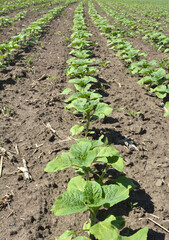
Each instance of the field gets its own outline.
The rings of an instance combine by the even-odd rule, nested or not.
[[[0,240],[31,240],[46,239],[69,240],[73,239],[80,240],[94,239],[105,240],[169,240],[169,104],[169,3],[165,0],[150,0],[146,1],[132,0],[63,1],[59,0],[0,0],[0,138]],[[70,207],[69,192],[83,193],[86,198],[83,209],[76,201]],[[112,186],[126,192],[117,197],[114,193],[114,202],[106,194],[106,190]],[[123,219],[119,218],[105,224],[105,219],[109,219],[108,215],[121,216],[125,219],[125,227]],[[60,194],[62,201],[57,200],[57,208],[50,211],[54,203]],[[56,160],[61,163],[53,166],[50,161],[57,156]],[[83,231],[77,233],[90,218],[92,225],[86,224]],[[145,232],[139,235],[135,235],[140,228]],[[72,178],[79,183],[72,187]],[[78,151],[79,159],[73,157]],[[79,233],[84,237],[77,237]],[[68,209],[63,209],[66,204]],[[80,156],[84,163],[80,162]],[[99,195],[101,199],[95,199]],[[63,234],[67,230],[71,231]]]

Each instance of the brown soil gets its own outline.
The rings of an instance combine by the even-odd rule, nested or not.
[[[60,235],[66,230],[77,230],[88,218],[87,213],[75,214],[57,218],[50,210],[57,196],[65,191],[69,179],[75,175],[71,169],[57,173],[44,173],[44,169],[47,163],[58,154],[69,149],[74,140],[70,136],[70,129],[79,119],[70,112],[64,109],[64,97],[60,94],[68,85],[64,72],[70,49],[67,47],[71,30],[76,3],[69,6],[58,19],[53,20],[48,30],[40,40],[39,44],[27,52],[22,53],[22,57],[29,58],[33,61],[32,66],[19,58],[14,66],[10,66],[8,71],[1,72],[1,106],[1,142],[0,146],[4,148],[16,157],[12,159],[3,158],[3,171],[0,180],[0,221],[1,231],[0,240],[34,240],[40,239],[51,240]],[[169,149],[168,118],[163,118],[163,110],[161,106],[161,101],[152,95],[142,86],[137,85],[137,78],[129,76],[124,65],[106,45],[106,40],[91,22],[85,6],[85,12],[86,21],[92,34],[91,40],[95,42],[93,50],[96,60],[111,61],[104,67],[98,64],[99,72],[97,76],[102,85],[102,93],[104,97],[104,102],[108,102],[114,110],[110,117],[101,122],[97,121],[91,126],[95,131],[95,139],[102,134],[108,137],[109,143],[115,145],[125,159],[125,174],[134,181],[137,187],[131,194],[130,199],[109,210],[109,212],[102,210],[99,214],[100,219],[109,214],[124,215],[126,220],[126,228],[122,231],[131,233],[140,228],[148,226],[150,230],[148,240],[169,240],[167,233],[148,219],[151,218],[169,230],[169,212],[168,199],[169,187],[168,164]],[[23,174],[18,172],[18,167],[23,167],[23,157],[26,161],[29,171],[32,177],[32,181],[25,181]],[[125,138],[129,139],[138,149],[131,149],[123,143]],[[58,134],[54,134],[45,127],[49,122]],[[131,206],[137,201],[137,206]],[[19,151],[17,155],[16,145]]]

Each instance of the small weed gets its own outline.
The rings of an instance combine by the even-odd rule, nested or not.
[[[132,110],[127,109],[126,107],[122,107],[114,106],[114,110],[121,111],[126,111],[127,113],[128,114],[133,117],[135,117],[136,114],[139,115],[143,113],[140,111],[135,112]]]
[[[47,89],[45,88],[39,88],[43,91],[45,91]]]
[[[26,60],[27,64],[32,65],[33,64],[33,60],[32,57],[26,57],[28,58],[24,57],[23,56],[23,60]]]
[[[1,113],[5,115],[9,115],[12,116],[13,113],[12,112],[10,107],[2,107],[0,114]]]
[[[53,82],[57,79],[56,78],[55,76],[51,76],[46,79],[48,80],[52,80]]]
[[[4,110],[4,113],[7,114],[9,113],[10,115],[11,111],[11,108],[8,108]]]
[[[32,67],[31,67],[27,69],[29,70],[27,71],[32,72],[34,68]]]
[[[59,31],[54,33],[57,35],[60,35],[62,33]]]
[[[93,46],[97,46],[98,45],[98,41],[93,41],[92,44]]]
[[[127,110],[125,107],[121,107],[120,110],[122,111]]]
[[[69,43],[69,37],[67,36],[62,36],[62,38],[64,42],[65,45],[67,46]]]
[[[106,61],[104,58],[101,62],[100,60],[100,64],[103,68],[107,66],[110,62],[111,61]]]
[[[140,153],[137,157],[139,158],[137,159],[143,159],[143,155],[141,154]]]
[[[138,202],[134,202],[133,204],[133,202],[129,202],[129,205],[132,211],[138,204]]]
[[[45,46],[43,42],[40,44],[40,45],[43,50]]]
[[[103,92],[105,89],[105,87],[103,83],[102,82],[100,88]]]
[[[135,112],[131,110],[129,110],[127,111],[130,116],[134,117],[135,116]]]

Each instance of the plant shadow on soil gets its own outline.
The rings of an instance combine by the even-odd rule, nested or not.
[[[98,219],[102,221],[107,217],[110,215],[120,216],[124,216],[128,217],[131,211],[135,211],[140,214],[140,218],[146,214],[146,213],[150,214],[154,212],[154,204],[151,200],[151,199],[150,195],[145,192],[145,190],[140,188],[140,184],[134,180],[132,179],[131,179],[134,184],[136,188],[130,192],[130,197],[126,200],[120,203],[115,205],[115,207],[112,207],[107,210],[103,209],[99,210],[98,215]],[[93,126],[92,131],[95,130],[95,134],[92,138],[97,139],[102,135],[107,138],[109,146],[111,144],[119,144],[120,141],[126,137],[122,136],[120,132],[109,128],[104,128],[98,129],[94,127]],[[148,234],[148,240],[164,240],[165,238],[165,234],[149,229]],[[125,176],[125,174],[124,173],[120,173],[115,170],[112,169],[107,171],[106,177],[113,180],[121,176]],[[140,228],[136,230],[132,230],[130,227],[126,227],[121,231],[121,235],[125,236],[129,236],[137,232]],[[117,118],[107,117],[104,120],[105,125],[106,123],[110,124],[118,122]],[[97,174],[101,174],[105,167],[105,166],[101,164],[100,164],[95,165],[95,166],[97,170]],[[113,182],[109,181],[106,183],[109,184]],[[135,202],[137,208],[135,209]],[[98,178],[95,175],[94,178]]]
[[[4,90],[4,86],[2,85],[14,85],[16,82],[11,78],[9,78],[5,80],[0,80],[0,90]]]
[[[150,195],[146,193],[144,189],[141,189],[139,183],[132,179],[131,179],[135,186],[136,186],[135,189],[130,192],[130,197],[126,200],[117,204],[114,206],[108,209],[109,210],[103,209],[99,210],[97,218],[101,221],[105,220],[109,215],[120,216],[124,216],[128,217],[130,213],[130,212],[139,213],[140,215],[140,220],[146,213],[150,214],[154,212],[154,204],[151,200],[151,199]],[[148,234],[148,240],[164,240],[165,238],[165,234],[149,229]],[[110,171],[109,169],[105,177],[107,177],[110,179],[105,183],[110,184],[112,183],[111,179],[113,180],[121,176],[125,176],[125,174],[124,173],[120,173],[115,170],[111,169]],[[126,227],[119,233],[123,236],[130,236],[137,232],[140,228],[133,230],[129,227]],[[98,164],[95,166],[98,171],[97,174],[101,174],[104,168],[104,166],[100,164]]]
[[[94,126],[91,130],[95,132],[95,134],[93,136],[94,139],[98,139],[101,135],[105,135],[103,136],[108,139],[108,143],[111,144],[118,144],[120,140],[124,139],[126,137],[122,135],[121,134],[120,132],[110,128],[104,128],[106,127],[98,129],[95,127]],[[119,121],[116,118],[106,117],[107,120],[105,120],[104,121],[105,124],[105,121],[108,121],[110,123],[115,123]]]

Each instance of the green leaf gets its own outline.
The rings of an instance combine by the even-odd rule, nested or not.
[[[105,240],[109,239],[114,240],[147,240],[147,238],[148,228],[146,227],[140,230],[136,233],[131,236],[128,237],[124,236],[120,236],[119,232],[118,232],[117,228],[122,228],[124,225],[124,219],[120,218],[122,217],[116,217],[112,215],[108,217],[103,221],[98,223],[91,227],[89,231],[93,235],[99,240]]]
[[[85,189],[84,191],[85,201],[88,205],[92,205],[94,204],[95,206],[99,203],[98,207],[99,205],[100,207],[100,199],[102,199],[102,190],[101,185],[94,181],[90,181],[86,183]]]
[[[94,62],[96,60],[92,59],[70,59],[66,62],[68,63],[72,63],[70,64],[76,66],[82,65],[80,66],[84,65],[88,65]]]
[[[89,231],[90,231],[91,234],[95,236],[96,239],[101,240],[119,240],[119,233],[116,227],[111,224],[113,223],[110,223],[116,219],[113,215],[111,216],[110,216],[103,221],[98,223],[91,227]]]
[[[162,68],[161,68],[156,71],[152,73],[153,79],[153,81],[157,81],[163,78],[165,74],[165,70]]]
[[[114,221],[113,219],[111,223],[114,225],[114,226],[120,230],[125,226],[125,221],[123,217],[119,216],[115,217],[114,215]]]
[[[49,162],[44,170],[46,172],[54,172],[65,169],[70,167],[71,165],[70,157],[68,153],[62,153],[62,155],[60,155],[55,158]]]
[[[66,109],[74,108],[75,109],[80,112],[83,112],[84,111],[84,107],[87,101],[88,100],[84,98],[80,98],[78,99],[77,99],[71,102],[71,103],[67,105]]]
[[[135,67],[132,71],[131,69],[131,73],[134,74],[138,73],[140,69],[139,67]]]
[[[66,73],[67,76],[74,77],[81,77],[85,74],[88,74],[88,65],[85,65],[76,67],[71,65],[67,70]]]
[[[91,36],[93,35],[89,32],[84,30],[77,30],[79,31],[75,31],[71,36],[71,38],[74,38],[72,39],[77,38],[85,38],[85,39],[90,37]]]
[[[83,230],[89,230],[91,226],[91,221],[89,222],[90,221],[86,221],[83,225]]]
[[[102,97],[102,95],[98,93],[92,92],[91,91],[90,98],[92,100],[97,99],[101,99]]]
[[[107,105],[109,104],[103,103],[98,103],[93,116],[95,118],[104,118],[105,116],[109,116],[111,114],[112,110],[112,108]]]
[[[122,157],[118,154],[119,155],[111,156],[113,157],[108,157],[108,165],[110,165],[115,169],[120,172],[123,172],[124,170],[124,161]]]
[[[99,71],[97,68],[93,67],[88,67],[87,70],[87,74],[89,75],[95,73]]]
[[[83,158],[87,156],[87,154],[91,147],[91,142],[88,141],[86,142],[81,141],[76,144],[73,144],[70,149],[71,156],[74,158]]]
[[[143,84],[152,83],[152,77],[150,76],[146,76],[142,78],[138,81],[136,82],[139,84]]]
[[[68,110],[72,108],[74,108],[74,104],[72,102],[66,106],[65,109]]]
[[[162,92],[166,92],[166,86],[164,85],[161,85],[157,86],[157,87],[153,89],[151,87],[150,92],[157,92],[155,91]]]
[[[68,191],[59,196],[58,197],[53,206],[51,210],[57,216],[61,216],[74,213],[85,211],[90,208],[93,207],[101,207],[100,200],[102,197],[102,189],[100,185],[97,182],[91,181],[85,183],[82,179],[83,178],[78,177],[69,182]],[[79,180],[79,184],[82,183],[82,188],[77,186],[78,182]],[[84,188],[84,191],[82,191],[78,190],[83,188]]]
[[[73,50],[68,54],[71,54],[78,58],[87,58],[91,56],[92,54],[90,51],[86,50],[79,51],[77,50]]]
[[[167,102],[165,103],[165,107],[169,112],[169,102]]]
[[[74,190],[72,191],[66,192],[59,196],[58,197],[53,206],[51,210],[56,216],[61,216],[74,213],[86,211],[88,208],[85,204],[84,193],[78,190]]]
[[[79,98],[77,97],[80,97],[81,93],[80,92],[76,92],[74,93],[73,93],[70,97],[63,101],[67,103],[69,102],[73,102],[72,101]]]
[[[71,91],[72,93],[72,89],[68,88],[67,88],[60,94],[65,95],[66,95],[70,93]]]
[[[70,130],[70,132],[72,133],[72,137],[73,136],[80,134],[84,129],[84,126],[78,125],[74,125]]]
[[[115,180],[116,183],[122,185],[130,190],[136,188],[136,186],[131,179],[124,177],[126,176],[122,176],[116,179]]]
[[[119,240],[147,240],[147,238],[148,228],[146,227],[138,231],[134,234],[131,236],[127,237],[123,236],[120,236]]]
[[[87,86],[81,86],[77,84],[75,84],[75,87],[77,91],[81,92],[85,92],[89,90],[92,85],[90,84],[85,85]]]
[[[90,142],[91,146],[90,149],[94,149],[96,147],[100,146],[104,144],[104,142],[102,142],[102,140],[104,137],[104,135],[101,135],[98,140],[92,140],[84,138],[80,139],[76,139],[77,144],[79,142]]]
[[[79,190],[83,192],[84,192],[85,187],[86,183],[86,181],[81,177],[83,176],[79,176],[72,178],[69,182],[67,187],[67,191]]]
[[[87,76],[82,77],[84,78],[76,78],[69,80],[69,82],[75,84],[79,84],[80,86],[84,86],[91,82],[97,82],[97,79],[93,77]]]
[[[153,89],[151,87],[150,92],[155,92],[157,96],[157,97],[162,98],[166,97],[167,93],[169,93],[169,86],[168,84],[168,88],[164,85],[161,85],[157,86],[157,87]]]
[[[168,110],[165,114],[164,112],[164,117],[165,117],[169,116],[169,112]]]
[[[110,147],[96,147],[94,150],[96,154],[96,156],[97,158],[102,157],[108,157],[113,156],[118,154],[118,150],[114,149],[116,148]]]
[[[75,240],[92,240],[84,236],[79,236],[74,239]]]
[[[153,70],[154,69],[150,68],[146,67],[148,68],[144,68],[139,71],[139,73],[143,74],[143,75],[147,74],[146,75],[150,74]]]
[[[161,98],[165,98],[167,94],[165,93],[160,92],[156,92],[157,97],[163,99]]]
[[[165,53],[169,52],[169,48],[166,48],[164,52]]]
[[[53,206],[51,211],[55,213],[54,214],[58,216],[63,215],[85,211],[88,209],[95,208],[99,208],[101,205],[112,206],[117,203],[124,200],[129,197],[129,190],[131,187],[126,184],[128,186],[127,187],[122,184],[118,181],[118,184],[107,185],[102,187],[101,186],[100,184],[94,181],[89,181],[85,184],[84,180],[80,177],[78,177],[69,182],[68,187],[68,191],[59,196],[55,202]],[[79,180],[79,184],[82,184],[82,186],[78,186],[78,182]]]
[[[71,240],[73,235],[76,233],[66,230],[60,237],[56,237],[55,240]]]
[[[164,115],[164,117],[165,117],[169,116],[169,102],[166,102],[164,107],[165,107],[167,111]]]
[[[93,100],[91,100],[87,102],[87,99],[83,98],[79,98],[71,102],[71,104],[67,105],[68,110],[69,108],[73,108],[77,111],[81,113],[90,113],[93,109],[99,102],[99,99]]]
[[[109,165],[110,165],[115,169],[121,172],[123,172],[124,168],[123,158],[121,158],[121,156],[119,154],[118,150],[114,149],[116,148],[110,147],[98,147],[94,149],[94,150],[96,154],[97,160],[95,161],[100,162],[104,162],[108,164]]]
[[[111,207],[116,204],[127,199],[129,196],[129,187],[126,187],[120,183],[117,184],[119,185],[113,184],[109,185],[105,185],[102,187],[104,192],[105,196],[103,200],[102,204],[106,204],[106,207]]]
[[[73,144],[70,149],[70,152],[72,160],[72,164],[79,167],[90,167],[91,164],[94,160],[96,156],[94,152],[95,151],[89,151],[91,147],[91,143],[89,142],[84,142],[82,141],[76,144]]]

